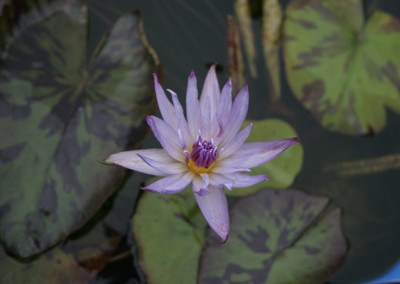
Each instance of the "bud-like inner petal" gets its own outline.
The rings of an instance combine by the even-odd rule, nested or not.
[[[208,168],[215,162],[218,157],[219,153],[214,145],[213,140],[209,142],[205,140],[200,136],[197,140],[193,145],[192,151],[190,155],[190,159],[194,162],[195,166],[199,168]]]

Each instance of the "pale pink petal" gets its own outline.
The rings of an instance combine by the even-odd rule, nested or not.
[[[147,186],[142,188],[143,189],[162,194],[172,194],[180,192],[182,190],[191,183],[194,175],[192,172],[188,171],[183,173],[178,174],[170,175],[159,180]]]
[[[186,98],[186,105],[187,119],[189,127],[192,137],[192,139],[196,139],[196,137],[201,126],[201,114],[200,105],[198,99],[197,79],[193,71],[192,71],[188,79],[187,91]]]
[[[234,182],[233,187],[237,188],[248,187],[258,183],[262,181],[267,181],[268,179],[268,177],[264,175],[260,175],[252,176],[244,174],[236,173],[232,176],[234,177]]]
[[[223,188],[217,188],[210,186],[210,192],[208,195],[202,196],[194,194],[198,205],[203,215],[211,228],[217,233],[220,238],[222,243],[226,241],[228,236],[230,225],[229,215],[228,210],[228,206],[226,196]]]
[[[220,159],[222,159],[229,156],[242,146],[244,142],[245,142],[249,135],[253,125],[251,122],[247,127],[240,132],[230,141],[224,144],[223,148],[224,148],[220,155]]]
[[[224,133],[217,141],[223,148],[225,143],[229,143],[231,139],[235,136],[241,127],[244,121],[247,114],[248,107],[249,101],[249,97],[248,86],[246,85],[238,94],[233,104],[231,114],[230,112],[229,120],[226,126],[224,126]]]
[[[110,155],[109,157],[105,159],[105,162],[110,163],[117,165],[136,171],[151,175],[162,176],[166,176],[165,172],[155,168],[144,162],[138,155],[141,155],[166,164],[173,164],[177,162],[163,149],[144,149],[142,150],[137,150],[121,152]]]
[[[187,171],[187,167],[186,164],[172,160],[175,162],[164,162],[158,161],[142,155],[138,154],[139,157],[146,163],[153,168],[162,172],[166,175],[177,174],[182,173]]]
[[[264,142],[246,143],[241,146],[230,158],[225,159],[225,163],[229,163],[231,159],[238,159],[243,158],[243,162],[239,167],[250,168],[260,165],[269,161],[273,159],[279,155],[283,151],[289,147],[301,141],[299,138],[289,138],[285,139]],[[251,157],[249,158],[249,154]]]
[[[158,75],[154,73],[153,75],[154,79],[154,83],[157,101],[160,111],[161,114],[164,120],[173,127],[177,126],[178,122],[173,105],[171,103],[166,96],[166,95],[161,85],[158,80],[157,76]]]
[[[162,120],[154,116],[147,116],[147,122],[154,134],[157,139],[170,156],[179,161],[182,161],[186,158],[181,147],[178,134],[176,130],[172,128],[169,124]]]

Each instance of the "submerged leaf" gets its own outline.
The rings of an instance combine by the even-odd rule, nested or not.
[[[391,154],[380,157],[369,159],[363,159],[355,161],[350,161],[342,162],[326,166],[321,171],[327,173],[332,172],[340,176],[350,176],[366,174],[371,174],[400,168],[400,154]]]
[[[0,130],[7,135],[0,142],[0,184],[1,190],[0,213],[0,238],[10,252],[21,257],[27,257],[39,253],[77,229],[88,220],[117,187],[122,177],[121,169],[106,167],[98,163],[107,153],[120,151],[127,147],[139,146],[147,130],[144,120],[145,116],[154,110],[154,100],[151,73],[156,71],[156,59],[145,41],[138,13],[128,13],[120,17],[109,32],[104,37],[87,68],[85,56],[86,50],[87,8],[79,1],[28,1],[4,6],[0,22],[0,98]]]
[[[252,21],[250,15],[250,7],[249,0],[235,0],[234,5],[235,12],[238,19],[240,32],[243,37],[244,45],[250,71],[251,76],[255,78],[257,77],[256,60],[256,51],[254,41],[254,36],[252,30]]]
[[[228,57],[228,71],[229,75],[232,80],[232,93],[236,94],[242,89],[246,82],[246,79],[244,73],[244,65],[240,40],[238,29],[235,20],[232,16],[228,15],[227,19],[228,23],[227,51]]]
[[[400,61],[397,54],[400,49],[400,21],[386,13],[376,10],[364,21],[363,9],[361,0],[322,0],[294,1],[288,5],[284,27],[284,55],[287,77],[294,94],[322,125],[330,130],[348,134],[358,135],[382,130],[386,123],[386,114],[385,107],[400,113]]]
[[[275,101],[279,100],[281,93],[280,67],[279,56],[279,52],[281,35],[282,13],[281,7],[278,0],[263,0],[263,5],[262,38],[264,55],[265,63],[267,67],[269,78],[269,85],[271,100]]]
[[[270,190],[262,190],[237,202],[231,210],[232,216],[231,232],[228,242],[223,245],[217,244],[212,234],[209,235],[201,261],[199,276],[200,283],[312,283],[322,283],[340,267],[343,262],[347,249],[347,245],[340,228],[340,211],[337,209],[322,215],[323,210],[328,202],[327,198],[309,196],[297,190],[288,190],[277,192]]]

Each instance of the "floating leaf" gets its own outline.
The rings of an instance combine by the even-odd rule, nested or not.
[[[244,73],[244,65],[241,46],[240,43],[240,39],[238,31],[237,26],[233,17],[228,15],[227,19],[228,23],[227,51],[228,57],[228,71],[233,84],[232,93],[236,94],[242,89],[246,82],[246,79]]]
[[[253,78],[257,78],[256,59],[256,51],[254,43],[254,36],[252,30],[252,23],[250,15],[250,11],[249,0],[236,0],[234,3],[234,7],[236,15],[238,19],[240,32],[243,37],[244,45],[247,57],[250,73]]]
[[[199,277],[200,283],[312,283],[322,283],[340,267],[343,262],[347,249],[347,245],[340,228],[340,211],[336,209],[321,217],[321,213],[328,202],[327,198],[309,196],[297,190],[288,190],[277,192],[270,190],[262,190],[237,202],[231,210],[231,231],[230,236],[226,244],[220,245],[214,240],[215,236],[210,233],[202,256]]]
[[[278,0],[264,0],[263,3],[262,36],[263,49],[266,66],[268,71],[270,84],[269,83],[270,94],[272,101],[276,101],[280,99],[281,93],[280,67],[279,56],[279,52],[281,35],[282,13],[281,7]]]
[[[130,176],[123,185],[113,197],[108,199],[102,207],[90,221],[80,230],[76,233],[70,236],[67,241],[62,244],[43,254],[30,262],[20,262],[5,254],[3,250],[0,251],[0,265],[1,283],[7,284],[20,283],[88,283],[95,278],[95,274],[101,270],[106,265],[115,249],[122,237],[127,231],[127,225],[133,210],[133,204],[138,192],[133,190],[135,188],[139,189],[137,182]]]
[[[172,195],[162,195],[149,192],[144,192],[140,199],[134,216],[132,220],[132,225],[135,239],[139,247],[139,255],[140,265],[146,274],[148,283],[196,283],[199,258],[204,241],[205,230],[207,225],[198,207],[191,190],[187,188],[179,193]]]
[[[282,189],[290,186],[301,169],[303,160],[303,146],[299,143],[282,152],[278,157],[277,157],[271,161],[251,169],[250,175],[264,174],[270,178],[267,182],[262,182],[247,188],[233,188],[232,191],[225,191],[230,195],[237,195],[235,196],[247,195],[267,186],[276,189]],[[278,119],[265,119],[267,120],[253,121],[253,128],[246,142],[257,142],[281,139],[293,137],[297,136],[296,132],[290,125],[283,121]],[[243,126],[244,128],[250,123],[247,121]]]
[[[398,55],[400,48],[400,21],[386,13],[379,11],[374,11],[365,22],[361,0],[344,0],[298,1],[294,0],[288,5],[284,27],[284,56],[287,76],[290,85],[295,95],[299,100],[323,126],[332,131],[337,131],[342,133],[359,135],[382,130],[386,122],[385,106],[396,112],[400,112],[400,61]]]
[[[5,284],[24,283],[47,283],[51,284],[62,283],[88,283],[92,277],[89,272],[80,266],[79,265],[72,254],[67,254],[63,252],[58,248],[56,248],[51,252],[41,256],[35,261],[34,265],[21,263],[14,259],[6,255],[2,248],[0,248],[0,269],[2,276],[1,282]]]
[[[156,60],[145,40],[140,19],[138,13],[128,13],[120,17],[109,32],[105,35],[87,67],[85,57],[86,50],[87,8],[79,1],[19,1],[5,6],[0,21],[0,130],[7,134],[0,142],[0,184],[1,190],[0,213],[0,238],[9,251],[22,257],[27,257],[39,253],[77,229],[90,218],[121,181],[121,170],[113,167],[106,167],[97,162],[109,154],[120,151],[128,146],[139,146],[147,130],[143,118],[155,109],[151,75],[156,69]]]

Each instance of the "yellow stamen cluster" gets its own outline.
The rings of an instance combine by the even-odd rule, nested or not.
[[[214,168],[215,164],[215,162],[208,167],[198,167],[196,166],[194,161],[191,160],[193,159],[189,159],[188,165],[191,171],[196,174],[208,173],[209,172]]]

